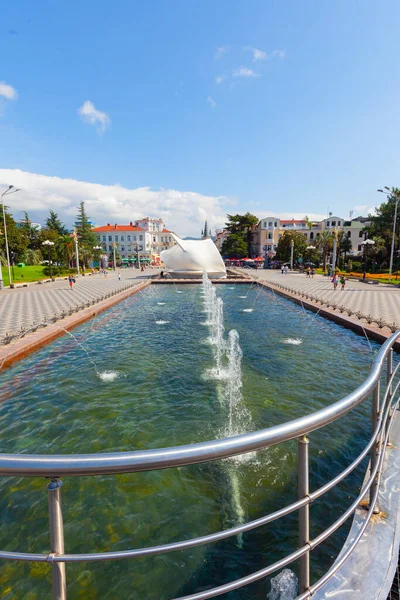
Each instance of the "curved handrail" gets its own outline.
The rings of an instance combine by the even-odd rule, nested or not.
[[[276,426],[234,437],[173,447],[142,451],[67,455],[24,455],[0,454],[0,475],[34,476],[43,477],[98,475],[114,474],[161,469],[200,463],[233,456],[257,450],[296,438],[329,424],[353,409],[369,395],[378,383],[384,361],[394,344],[400,337],[400,330],[387,339],[379,351],[364,382],[355,390],[340,400],[324,408],[307,415]]]

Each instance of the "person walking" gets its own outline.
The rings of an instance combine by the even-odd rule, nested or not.
[[[309,266],[306,271],[307,277],[308,278],[310,278],[311,272],[311,270]]]
[[[121,274],[122,273],[118,272],[118,281],[121,281]]]
[[[341,286],[341,290],[344,290],[345,289],[345,285],[346,281],[345,275],[341,275],[340,280]]]
[[[315,270],[313,266],[311,269],[311,278],[313,278],[315,274]]]
[[[69,275],[68,280],[70,288],[71,291],[73,289],[73,285],[75,282],[74,276],[73,278],[72,275]]]
[[[336,273],[334,273],[334,274],[331,281],[333,284],[334,290],[336,290],[338,285],[338,277]]]

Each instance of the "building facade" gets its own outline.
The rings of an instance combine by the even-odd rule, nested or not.
[[[110,255],[113,251],[113,243],[116,243],[116,249],[121,259],[128,260],[135,260],[138,256],[151,260],[159,256],[160,252],[173,246],[175,242],[171,231],[165,228],[165,225],[162,219],[154,219],[146,217],[146,218],[131,222],[127,225],[109,224],[94,228],[92,231],[98,235],[99,243],[102,247],[105,254]]]
[[[311,221],[305,218],[298,220],[294,219],[288,220],[280,219],[276,217],[268,217],[261,219],[257,226],[253,228],[251,239],[251,252],[252,256],[261,256],[267,258],[273,258],[276,252],[279,240],[286,231],[295,231],[303,234],[308,244],[317,246],[319,238],[324,231],[330,232],[343,230],[347,236],[351,239],[352,247],[350,254],[356,255],[362,253],[362,248],[361,243],[364,238],[363,229],[371,222],[365,217],[358,217],[354,219],[345,221],[342,217],[331,215],[322,221]]]

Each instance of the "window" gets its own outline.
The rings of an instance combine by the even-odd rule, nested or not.
[[[112,240],[112,236],[108,236],[108,241],[111,242]]]
[[[131,241],[131,237],[129,234],[127,237],[127,241],[130,242]]]
[[[120,238],[122,243],[124,240],[124,236],[120,236],[122,237]]]
[[[361,244],[359,245],[358,246],[358,251],[361,252],[362,248]]]
[[[274,227],[277,227],[277,222],[274,222]]]
[[[338,226],[341,226],[341,221],[338,221]]]
[[[157,237],[153,236],[153,242],[156,242],[156,238]]]
[[[121,251],[124,252],[125,251],[125,247],[121,247]]]
[[[110,244],[109,248],[109,252],[110,252],[114,249],[113,248]]]
[[[102,236],[102,240],[105,241],[106,241],[106,236]]]
[[[359,233],[359,238],[362,238],[363,237],[363,233],[361,230]]]
[[[328,227],[330,226],[330,222],[328,220],[326,223],[327,228]]]
[[[143,241],[143,235],[141,235],[143,234],[139,235],[139,240],[142,241]]]
[[[133,241],[135,241],[136,243],[137,239],[137,236],[135,236],[137,235],[133,236]]]
[[[115,242],[118,242],[118,235],[115,235]]]
[[[169,242],[171,242],[171,236],[169,236]]]
[[[263,228],[267,228],[265,227],[267,226],[265,220],[263,223]]]
[[[269,225],[267,226],[272,227],[272,221],[267,224]]]
[[[314,232],[310,232],[310,240],[313,240],[314,236]]]
[[[271,240],[272,240],[272,233],[268,233],[268,239]]]
[[[336,221],[332,221],[331,225],[333,226],[331,227],[335,227],[336,225]]]
[[[164,241],[164,237],[161,237],[161,243],[165,242]]]
[[[350,238],[351,236],[351,231],[348,231],[347,233],[347,237]]]

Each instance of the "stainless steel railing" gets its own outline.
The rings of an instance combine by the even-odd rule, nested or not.
[[[310,598],[329,578],[333,576],[353,551],[363,534],[373,513],[377,510],[377,502],[385,452],[399,399],[400,378],[396,383],[400,362],[393,368],[393,346],[400,338],[400,330],[383,344],[364,382],[346,397],[323,409],[283,424],[236,437],[183,446],[144,451],[83,455],[18,455],[0,454],[0,475],[46,477],[52,480],[47,486],[48,491],[51,552],[45,554],[0,551],[0,559],[52,563],[53,598],[59,600],[67,599],[65,563],[125,559],[171,552],[218,541],[264,525],[296,511],[299,516],[299,548],[288,556],[254,573],[218,587],[180,598],[175,600],[201,600],[213,598],[261,579],[298,560],[299,564],[299,600]],[[61,501],[61,476],[100,475],[154,470],[200,463],[233,456],[272,446],[296,438],[298,439],[298,501],[258,519],[223,531],[178,542],[145,548],[89,554],[65,554],[64,543]],[[346,414],[372,394],[372,434],[367,444],[358,457],[337,476],[315,491],[309,492],[309,480],[308,437],[310,433],[335,421]],[[309,505],[346,478],[369,454],[370,456],[370,473],[356,499],[340,517],[315,539],[309,539]],[[315,583],[310,586],[310,552],[335,532],[354,512],[368,492],[369,496],[368,515],[357,535],[341,558]],[[381,391],[381,376],[386,365],[386,387]]]

